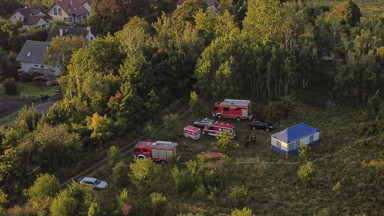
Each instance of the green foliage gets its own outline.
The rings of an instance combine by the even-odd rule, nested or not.
[[[157,95],[154,90],[151,90],[148,94],[149,101],[144,104],[145,107],[148,111],[148,117],[151,116],[153,116],[153,114],[157,113],[161,108],[162,107],[160,103],[160,97],[158,96]]]
[[[143,190],[152,190],[156,188],[158,183],[160,182],[161,177],[160,173],[161,171],[161,167],[157,165],[149,158],[144,158],[146,159],[136,159],[133,161],[135,162],[130,164],[130,168],[132,173],[130,174],[129,175],[132,182],[138,189]]]
[[[56,196],[56,195],[60,190],[59,186],[60,182],[59,181],[54,175],[44,174],[40,174],[38,178],[36,179],[34,183],[28,190],[28,196],[30,197],[29,201],[38,203],[43,201],[49,198],[52,198]]]
[[[110,166],[114,166],[121,161],[121,157],[122,155],[120,149],[116,146],[111,146],[108,151],[107,153]]]
[[[133,201],[131,199],[128,195],[128,191],[125,189],[123,189],[120,194],[117,198],[118,204],[119,213],[121,213],[123,215],[129,215],[131,213],[132,209],[132,205]]]
[[[5,79],[2,84],[6,94],[13,95],[17,93],[18,91],[18,90],[15,80],[11,78],[7,78],[9,79]]]
[[[37,110],[33,103],[31,107],[24,106],[18,114],[15,127],[19,129],[20,131],[29,132],[30,132],[36,129],[38,124],[41,117],[41,115]]]
[[[192,115],[193,117],[197,117],[198,111],[199,113],[199,107],[200,103],[199,101],[199,97],[195,91],[194,91],[190,93],[190,99],[189,104],[190,108],[192,111]]]
[[[114,125],[113,121],[109,118],[108,119],[107,115],[101,116],[97,113],[94,113],[92,117],[87,117],[87,121],[88,127],[92,132],[90,138],[95,138],[101,140],[108,140],[113,134],[114,129]]]
[[[154,216],[158,216],[165,215],[166,205],[167,205],[167,201],[166,197],[159,193],[151,193],[150,196],[153,209],[153,214]]]
[[[98,208],[101,207],[99,194],[94,190],[91,187],[83,186],[73,181],[70,185],[68,185],[66,189],[61,191],[55,198],[52,203],[51,209],[51,215],[56,216],[61,216],[82,215],[88,215],[89,212],[94,213],[99,216],[102,209]]]
[[[8,196],[8,195],[4,193],[2,189],[0,189],[0,206],[5,206],[8,202],[8,198],[7,200]]]
[[[308,182],[313,181],[317,174],[317,172],[312,162],[308,162],[305,164],[301,165],[297,173],[300,179],[304,181],[304,182]]]
[[[252,210],[245,207],[242,210],[236,209],[232,211],[231,212],[231,216],[254,216],[254,213],[253,215]]]
[[[62,76],[68,74],[68,69],[67,67],[70,63],[73,53],[82,48],[86,46],[89,42],[82,36],[69,36],[67,37],[58,37],[52,38],[48,51],[44,55],[44,62],[49,65],[56,67],[56,66],[60,68],[60,75]]]
[[[155,139],[158,135],[158,130],[152,126],[151,122],[147,122],[143,130],[144,133],[147,134],[148,134],[148,139],[151,140],[155,140]]]
[[[100,207],[98,203],[91,203],[90,208],[89,206],[88,214],[86,215],[91,216],[101,216],[103,215]]]
[[[360,21],[360,18],[362,15],[359,8],[356,3],[355,3],[351,0],[347,0],[332,8],[330,12],[327,14],[328,20],[332,17],[336,17],[339,22],[344,25],[347,25],[352,27],[357,25]]]
[[[340,193],[341,184],[342,183],[338,182],[336,184],[332,186],[332,191],[337,194]]]
[[[112,183],[118,187],[123,187],[127,185],[128,185],[129,181],[128,174],[129,170],[128,167],[123,161],[119,162],[113,167],[112,172]]]
[[[331,215],[330,210],[329,208],[324,208],[320,210],[317,214],[313,214],[313,216],[330,216]]]
[[[59,181],[54,175],[44,174],[40,174],[38,178],[35,181],[33,185],[29,188],[27,192],[29,197],[29,202],[32,203],[33,208],[35,212],[36,212],[40,215],[48,215],[50,206],[53,199],[59,192],[60,190],[59,186],[60,182]]]
[[[197,186],[196,185],[196,190],[193,192],[192,197],[196,200],[204,200],[204,198],[205,198],[207,194],[207,190],[205,186],[203,185],[205,184],[201,184]]]
[[[171,140],[175,139],[180,133],[181,123],[179,119],[179,115],[177,114],[171,114],[163,116],[164,128],[162,134],[162,136],[164,139]]]
[[[211,145],[221,151],[227,152],[233,150],[234,150],[239,147],[239,145],[233,138],[232,139],[233,135],[230,130],[220,133],[220,135],[216,137],[217,141],[216,142],[212,142]]]
[[[309,154],[309,149],[308,145],[307,145],[302,142],[300,144],[299,156],[304,159],[308,158]]]
[[[263,107],[263,111],[265,118],[270,120],[272,121],[276,121],[284,119],[287,119],[294,108],[294,104],[290,101],[292,100],[281,100],[279,101],[270,101],[267,106]]]
[[[229,192],[229,197],[233,203],[235,203],[237,205],[241,205],[245,204],[246,200],[247,200],[247,196],[248,188],[247,188],[243,186],[241,187],[234,187],[230,193]]]

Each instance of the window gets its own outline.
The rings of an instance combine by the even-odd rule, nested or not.
[[[309,143],[312,143],[314,139],[314,135],[311,135],[309,138]]]
[[[39,67],[39,65],[35,65],[35,67]]]
[[[140,152],[140,149],[139,148],[135,148],[134,152],[135,151],[136,152]]]
[[[213,111],[219,110],[218,109],[218,107],[213,107]]]
[[[69,22],[72,22],[72,17],[69,17]]]
[[[235,111],[237,111],[241,110],[241,108],[235,108]]]
[[[27,56],[29,57],[31,54],[31,52],[28,52]]]
[[[54,14],[57,15],[57,8],[54,8]]]
[[[276,141],[276,146],[277,148],[281,148],[281,141],[277,140]]]
[[[224,111],[228,112],[229,110],[229,108],[228,107],[224,107]]]
[[[143,149],[143,152],[147,152],[147,149]]]
[[[59,10],[58,9],[59,12],[60,17],[62,15],[62,11],[60,7]]]

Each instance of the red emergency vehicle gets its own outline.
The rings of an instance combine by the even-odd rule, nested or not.
[[[228,130],[231,131],[232,135],[231,139],[235,137],[235,132],[234,125],[230,123],[216,121],[212,124],[205,127],[204,128],[202,133],[214,136],[219,136],[220,134],[220,133],[228,131]]]
[[[218,119],[225,118],[230,118],[237,119],[235,120],[239,121],[242,119],[250,119],[252,118],[251,111],[251,102],[252,101],[248,100],[247,100],[225,99],[224,101],[215,103],[213,109],[213,117],[217,117]]]
[[[197,140],[201,137],[200,129],[192,126],[188,126],[184,127],[184,136],[192,139]]]
[[[174,155],[178,154],[178,144],[176,143],[164,141],[149,142],[145,141],[140,141],[136,144],[134,152],[134,158],[144,159],[145,158],[150,158],[154,161],[158,161],[162,163],[164,163],[168,162],[169,158]]]

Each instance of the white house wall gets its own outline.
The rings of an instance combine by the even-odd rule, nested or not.
[[[10,17],[9,18],[8,20],[13,23],[15,23],[17,19],[18,20],[23,21],[24,17],[20,12],[17,12]]]
[[[51,69],[51,70],[53,69],[54,71],[53,75],[58,76],[60,75],[60,69],[57,67],[54,68],[44,65],[36,63],[32,63],[23,62],[19,63],[21,64],[21,70],[25,71],[23,72],[28,72],[30,68],[36,68],[47,69]]]
[[[84,2],[83,6],[89,13],[87,17],[87,19],[92,16],[91,6],[86,2]]]
[[[59,6],[56,3],[48,12],[48,13],[52,18],[53,21],[59,20],[62,21],[69,18],[67,13]],[[54,10],[56,9],[57,11],[57,15],[54,14]],[[61,11],[61,15],[59,15],[59,8]],[[66,22],[68,23],[68,21],[64,21]]]
[[[44,25],[44,28],[48,28],[50,24],[48,24],[50,23],[44,20],[45,19],[40,19],[38,23],[36,25],[40,27],[43,27]]]

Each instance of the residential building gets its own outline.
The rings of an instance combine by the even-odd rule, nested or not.
[[[21,68],[22,71],[28,73],[51,74],[57,76],[59,76],[60,71],[58,67],[54,67],[47,65],[44,64],[44,53],[48,50],[50,43],[48,42],[37,41],[27,40],[24,45],[17,57],[16,60],[20,62]]]
[[[42,7],[38,6],[33,6],[35,7],[25,8],[21,8],[14,11],[8,18],[10,22],[14,23],[18,20],[22,21],[23,25],[23,28],[28,30],[30,27],[35,25],[44,28],[48,28],[50,25],[51,20],[52,22],[52,18]]]
[[[90,27],[80,27],[62,26],[55,26],[50,33],[46,41],[49,42],[55,37],[74,36],[82,36],[90,42],[96,38],[92,33]]]
[[[67,24],[81,24],[87,19],[90,17],[90,12],[81,4],[79,0],[61,0],[63,1],[58,1],[48,10],[48,14],[53,18],[53,21],[59,20],[62,21]]]

